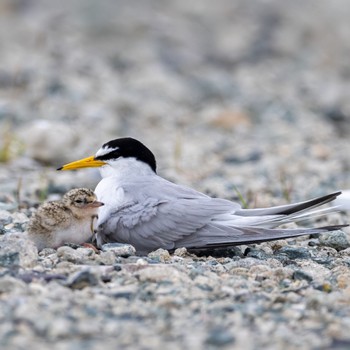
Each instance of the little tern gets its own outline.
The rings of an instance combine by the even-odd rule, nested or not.
[[[341,192],[337,192],[303,202],[267,208],[249,209],[242,209],[238,203],[223,199],[210,197],[193,189],[167,181],[156,174],[156,159],[152,152],[138,140],[131,138],[119,138],[106,143],[92,156],[62,166],[59,170],[66,170],[90,167],[99,167],[102,178],[95,190],[98,200],[106,204],[99,211],[96,237],[98,246],[112,242],[127,243],[133,245],[139,254],[144,254],[159,248],[171,250],[181,247],[192,249],[204,249],[261,242],[337,230],[345,225],[328,226],[313,228],[281,229],[277,226],[324,213],[324,209],[311,210],[336,199]]]
[[[71,190],[65,194],[61,200],[43,203],[33,215],[27,227],[28,236],[34,243],[37,247],[39,251],[45,248],[57,248],[67,243],[82,244],[88,241],[94,234],[94,226],[98,215],[98,208],[102,206],[102,202],[98,201],[96,196],[92,190],[84,188],[77,188]]]

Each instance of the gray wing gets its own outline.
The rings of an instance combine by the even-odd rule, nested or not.
[[[176,246],[176,241],[189,236],[200,230],[210,223],[213,217],[222,214],[233,213],[240,208],[239,204],[222,199],[211,198],[187,187],[177,185],[157,177],[150,183],[135,182],[122,184],[127,197],[132,199],[121,207],[110,213],[109,217],[104,222],[100,222],[97,235],[100,244],[108,242],[120,242],[132,244],[138,251],[143,252],[159,248],[172,249]]]
[[[192,235],[184,238],[176,242],[176,247],[184,246],[198,249],[212,247],[221,247],[229,245],[235,245],[255,243],[272,240],[294,237],[311,234],[316,234],[336,230],[348,225],[338,225],[321,227],[305,229],[306,228],[290,229],[278,229],[272,228],[281,224],[295,221],[299,218],[310,217],[331,211],[323,209],[309,212],[310,208],[311,210],[334,200],[342,192],[336,192],[327,195],[302,202],[268,208],[254,209],[241,209],[236,211],[234,216],[241,219],[235,221],[228,225],[224,225],[216,220],[212,221]],[[244,218],[253,220],[244,222]]]
[[[341,226],[334,226],[311,229],[270,229],[284,222],[288,222],[290,217],[333,200],[339,194],[336,193],[305,202],[271,208],[242,210],[239,204],[222,199],[211,198],[192,189],[174,184],[158,177],[146,182],[138,181],[122,184],[128,202],[108,213],[105,220],[100,223],[97,234],[98,245],[109,242],[119,242],[132,244],[140,252],[148,252],[157,248],[172,249],[179,247],[195,248],[221,247],[220,246],[259,242],[323,232],[337,229]]]

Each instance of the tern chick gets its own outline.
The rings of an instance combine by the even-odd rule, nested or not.
[[[71,190],[64,195],[61,200],[49,202],[45,203],[39,207],[32,217],[27,227],[28,236],[35,244],[39,251],[45,248],[57,248],[67,243],[82,244],[88,241],[94,235],[94,222],[98,217],[98,209],[104,204],[98,200],[96,196],[92,190],[85,188],[78,188]]]
[[[133,245],[140,255],[159,248],[171,250],[181,247],[192,249],[202,249],[268,241],[310,234],[315,234],[339,229],[343,225],[304,229],[279,229],[279,225],[302,220],[305,218],[325,214],[329,210],[312,210],[323,204],[333,201],[341,192],[337,192],[303,202],[269,208],[251,209],[242,209],[238,203],[218,198],[212,198],[193,189],[172,183],[156,174],[156,161],[152,152],[140,142],[132,138],[120,138],[105,143],[95,155],[65,165],[57,170],[65,170],[89,167],[100,167],[102,178],[95,190],[98,199],[106,204],[100,209],[96,236],[98,246],[110,242],[128,243]]]

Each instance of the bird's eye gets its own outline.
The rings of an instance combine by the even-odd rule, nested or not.
[[[80,204],[83,203],[83,200],[79,199],[75,200],[75,204],[76,203]]]

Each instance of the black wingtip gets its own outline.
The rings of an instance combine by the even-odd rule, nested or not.
[[[312,207],[325,204],[334,200],[343,192],[339,191],[338,191],[324,196],[315,198],[311,200],[303,202],[294,206],[283,211],[279,212],[279,214],[289,215],[309,208]]]
[[[350,225],[348,224],[342,224],[340,225],[335,225],[329,226],[319,227],[319,229],[324,229],[322,230],[330,231],[341,230],[342,228],[349,227]]]

